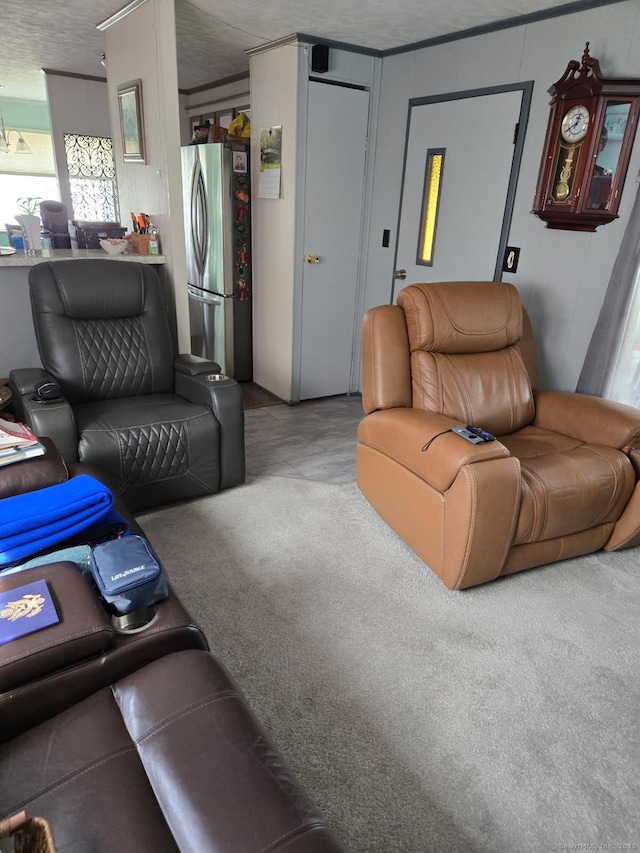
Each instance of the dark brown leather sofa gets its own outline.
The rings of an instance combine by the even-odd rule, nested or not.
[[[61,622],[0,647],[0,821],[21,811],[45,818],[50,824],[58,853],[152,853],[183,851],[198,853],[334,853],[345,850],[287,767],[225,669],[208,650],[207,641],[172,590],[148,624],[123,633],[117,630],[87,579],[74,563],[60,562],[0,576],[0,594],[36,579],[46,579]],[[38,487],[35,460],[13,466],[12,478],[0,476],[0,497]],[[65,479],[65,467],[52,454],[46,482]]]
[[[599,550],[615,550],[640,545],[640,410],[588,395],[538,389],[534,339],[516,287],[504,282],[443,282],[411,285],[401,290],[396,305],[376,306],[365,315],[363,330],[363,405],[367,415],[360,423],[356,466],[358,486],[376,511],[451,589],[461,589],[494,580],[500,576]],[[473,445],[450,431],[455,426],[475,425],[497,436],[499,440]]]

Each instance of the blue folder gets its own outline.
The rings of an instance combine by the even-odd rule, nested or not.
[[[0,593],[0,646],[16,639],[52,625],[56,624],[60,621],[47,584],[43,579]]]
[[[90,475],[81,474],[63,483],[0,500],[0,569],[32,556],[74,536],[97,522],[111,509],[114,499],[110,490]]]

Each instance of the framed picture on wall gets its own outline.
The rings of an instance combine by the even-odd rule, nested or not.
[[[233,161],[233,171],[240,173],[247,173],[247,153],[245,152],[235,150],[232,151]]]
[[[117,86],[117,92],[124,162],[139,163],[145,163],[144,127],[143,122],[142,87],[141,79]]]

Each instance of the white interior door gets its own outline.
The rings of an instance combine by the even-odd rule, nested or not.
[[[460,280],[492,280],[494,276],[515,146],[514,133],[519,117],[523,93],[520,89],[413,106],[411,113],[396,260],[396,272],[406,269],[406,279],[395,281],[394,297],[403,286],[414,282]],[[421,223],[425,198],[425,180],[428,152],[433,149],[444,149],[439,207],[433,243],[432,265],[418,263],[418,254],[422,245]]]
[[[300,400],[349,393],[354,344],[356,292],[359,256],[369,103],[368,91],[314,82],[309,83],[306,190],[304,221],[304,246],[301,319]]]

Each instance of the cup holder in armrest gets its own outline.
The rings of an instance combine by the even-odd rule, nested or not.
[[[123,615],[111,615],[111,623],[115,631],[120,634],[133,634],[141,632],[151,626],[158,619],[158,610],[156,606],[147,606]]]
[[[204,377],[205,380],[212,383],[228,379],[228,376],[222,373],[213,373],[209,374],[205,374]]]

